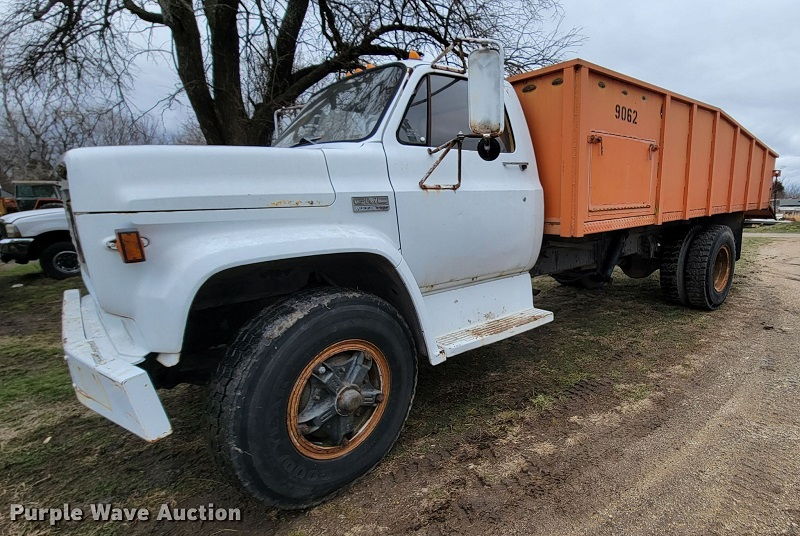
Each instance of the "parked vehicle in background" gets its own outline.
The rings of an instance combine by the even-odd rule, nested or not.
[[[62,207],[63,203],[62,194],[58,182],[52,181],[17,181],[12,184],[14,184],[16,204],[19,211]]]
[[[53,208],[11,213],[0,218],[0,261],[5,262],[14,262],[22,264],[38,260],[45,274],[51,278],[62,279],[80,274],[76,251],[70,237],[66,213],[63,208]]]
[[[3,189],[0,189],[0,216],[13,212],[17,211],[16,201],[11,193]]]
[[[409,60],[376,67],[344,78],[316,93],[272,147],[128,147],[79,149],[66,153],[62,170],[71,228],[89,295],[65,292],[63,322],[66,357],[78,398],[87,406],[151,442],[171,434],[170,422],[155,389],[183,382],[211,381],[210,434],[218,460],[247,491],[265,502],[289,509],[315,504],[375,466],[395,443],[412,404],[419,356],[436,365],[462,353],[546,324],[554,314],[535,306],[531,275],[551,275],[565,285],[594,288],[607,284],[616,265],[634,279],[659,271],[665,296],[675,303],[710,310],[720,307],[728,295],[741,246],[743,212],[767,205],[775,153],[718,109],[577,59],[503,81],[502,48],[483,39],[469,56],[469,74],[449,64]]]

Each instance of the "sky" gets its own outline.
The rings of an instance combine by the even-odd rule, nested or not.
[[[591,1],[587,0],[561,0],[564,11],[563,27],[580,26],[586,41],[567,56],[581,58],[721,108],[781,155],[776,165],[781,170],[784,183],[800,184],[800,41],[797,30],[800,19],[800,2],[787,0],[738,1],[674,0],[667,2],[645,2],[634,0]]]
[[[777,163],[784,182],[800,185],[800,40],[796,34],[800,15],[800,3],[796,0],[716,0],[675,0],[655,2],[636,0],[560,0],[564,11],[563,28],[580,27],[585,42],[565,54],[564,60],[578,57],[716,106],[721,108],[781,155]],[[133,95],[137,109],[148,110],[176,87],[177,81],[171,62],[157,62],[141,57]],[[191,113],[188,107],[178,105],[169,110],[158,109],[167,127],[175,130]],[[169,46],[169,34],[162,28],[153,40]],[[0,6],[5,7],[9,0],[0,0]]]

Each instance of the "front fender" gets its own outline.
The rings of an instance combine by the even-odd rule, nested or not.
[[[396,244],[391,237],[374,228],[355,224],[323,224],[303,223],[301,218],[291,225],[260,224],[254,221],[243,230],[241,222],[218,221],[213,224],[199,221],[189,225],[166,224],[154,220],[155,215],[137,214],[130,223],[151,240],[146,250],[147,262],[123,265],[117,254],[112,252],[90,263],[93,273],[114,275],[107,278],[87,274],[87,285],[105,311],[135,320],[127,323],[134,338],[141,338],[143,347],[152,352],[165,353],[180,353],[189,311],[195,296],[204,283],[218,273],[238,266],[311,256],[348,253],[366,253],[381,256],[394,266],[414,303],[420,325],[426,325],[422,295]],[[102,242],[104,237],[82,237],[82,241]],[[173,218],[192,218],[191,213],[174,213]],[[286,209],[286,214],[319,209]],[[96,223],[83,228],[94,229],[104,227]],[[79,216],[101,218],[103,214]],[[433,341],[426,340],[426,346],[432,348]]]

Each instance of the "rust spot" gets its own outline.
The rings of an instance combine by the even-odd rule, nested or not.
[[[501,333],[516,327],[530,323],[545,317],[546,314],[532,316],[522,315],[516,315],[511,317],[501,318],[483,323],[476,327],[465,330],[469,334],[477,338],[482,338]]]

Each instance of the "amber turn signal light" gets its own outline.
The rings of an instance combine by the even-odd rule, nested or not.
[[[115,231],[116,237],[117,248],[122,258],[124,263],[136,263],[145,261],[144,244],[137,229],[119,229]]]

